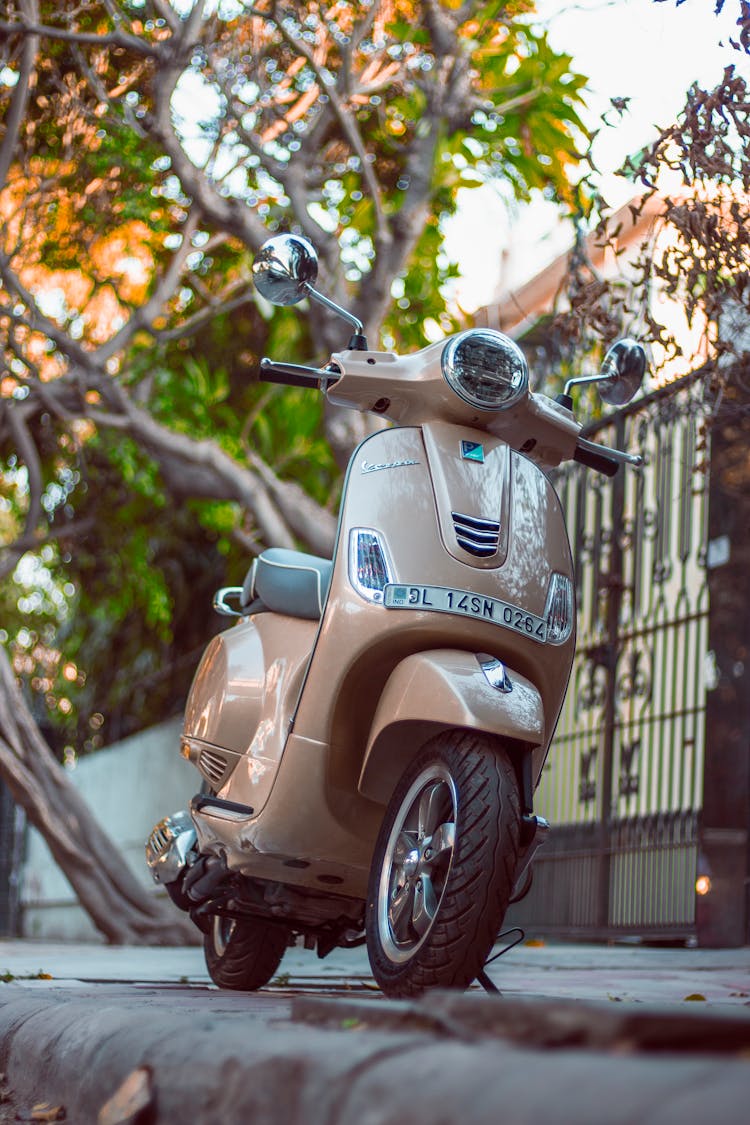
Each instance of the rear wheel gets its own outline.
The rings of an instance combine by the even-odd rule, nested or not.
[[[502,745],[490,736],[454,731],[442,734],[420,752],[399,783],[388,806],[374,853],[367,903],[367,942],[373,976],[389,996],[414,996],[431,987],[466,988],[481,971],[500,928],[511,895],[519,845],[520,805],[516,774]]]
[[[204,938],[204,951],[207,968],[212,979],[220,988],[247,991],[253,991],[262,987],[273,977],[281,961],[288,943],[288,933],[285,928],[259,920],[238,920],[214,914]]]

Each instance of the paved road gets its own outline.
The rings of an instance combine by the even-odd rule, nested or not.
[[[489,967],[488,972],[495,985],[509,998],[538,997],[668,1004],[683,1004],[688,996],[703,997],[706,1004],[745,1008],[750,1013],[750,947],[734,950],[655,948],[635,944],[527,943],[515,947]],[[0,972],[20,978],[43,972],[58,982],[150,982],[164,984],[210,985],[200,947],[167,949],[24,941],[0,941]],[[364,949],[335,950],[322,961],[312,952],[296,948],[288,950],[272,985],[273,993],[298,990],[339,993],[360,990],[379,996]],[[48,987],[50,982],[25,980],[25,987]]]
[[[363,950],[337,951],[322,962],[306,950],[289,950],[271,987],[252,995],[221,992],[209,985],[200,949],[133,949],[23,942],[0,942],[0,971],[10,979],[0,986],[0,1068],[6,1072],[20,1111],[43,1099],[78,1125],[125,1125],[139,1097],[147,1108],[137,1121],[186,1125],[281,1122],[285,1125],[400,1125],[404,1124],[528,1125],[542,1117],[554,1125],[699,1125],[735,1125],[750,1119],[750,950],[651,949],[637,946],[523,945],[511,951],[489,970],[502,996],[486,996],[477,988],[463,995],[439,993],[413,1004],[386,1001],[374,986]]]

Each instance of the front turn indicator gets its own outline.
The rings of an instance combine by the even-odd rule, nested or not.
[[[554,572],[551,577],[548,590],[544,614],[547,625],[547,642],[554,645],[564,644],[570,638],[573,631],[575,616],[575,600],[572,580],[568,576]]]
[[[373,603],[382,603],[384,587],[393,581],[392,573],[386,549],[377,532],[366,528],[353,528],[350,534],[349,553],[349,576],[354,589],[365,599]]]

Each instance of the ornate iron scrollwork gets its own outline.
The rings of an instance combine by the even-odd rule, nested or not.
[[[596,777],[591,775],[595,765],[597,754],[597,747],[593,746],[590,750],[581,752],[580,757],[580,776],[578,794],[580,801],[585,804],[596,799]]]
[[[636,740],[628,745],[622,744],[620,748],[620,771],[618,791],[621,797],[627,797],[637,795],[640,787],[640,778],[639,773],[634,772],[634,767],[636,756],[640,750],[640,740]]]

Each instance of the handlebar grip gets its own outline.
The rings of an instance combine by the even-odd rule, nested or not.
[[[609,457],[604,453],[595,452],[587,448],[583,448],[579,445],[576,449],[573,456],[573,460],[587,467],[603,474],[609,477],[614,477],[617,473],[619,469],[619,462]]]
[[[303,387],[309,389],[318,387],[325,373],[313,368],[300,365],[285,363],[277,363],[265,357],[260,361],[259,376],[261,381],[283,385]]]

